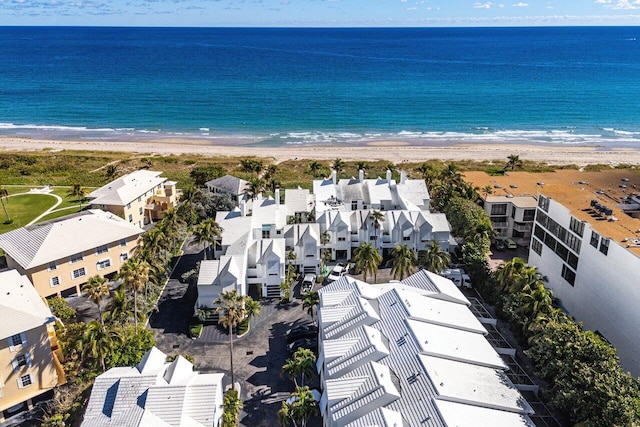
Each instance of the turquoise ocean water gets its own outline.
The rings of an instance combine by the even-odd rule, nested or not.
[[[640,147],[640,27],[492,28],[367,29],[121,28],[4,27],[0,29],[0,134],[53,138],[127,140],[167,137],[190,137],[230,143],[283,144],[335,144],[388,139],[407,140],[416,145],[495,141]]]

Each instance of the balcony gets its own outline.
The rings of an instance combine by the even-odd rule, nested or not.
[[[531,232],[532,230],[532,223],[514,223],[513,230],[520,232]]]
[[[508,222],[504,221],[492,221],[492,225],[494,229],[501,229],[508,228]]]

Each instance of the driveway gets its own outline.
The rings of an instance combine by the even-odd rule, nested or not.
[[[276,424],[278,409],[294,388],[293,383],[280,377],[280,371],[288,356],[285,337],[286,331],[294,325],[310,322],[310,317],[302,307],[301,300],[294,298],[290,304],[280,305],[278,300],[261,300],[262,315],[252,320],[251,329],[246,335],[234,340],[234,366],[235,382],[240,384],[244,407],[241,424],[248,426],[272,426]],[[230,376],[230,364],[228,335],[215,325],[207,326],[201,339],[191,339],[188,335],[188,328],[196,297],[196,288],[179,282],[179,278],[182,273],[191,269],[202,256],[197,247],[190,245],[185,245],[185,254],[180,261],[167,285],[158,305],[159,311],[152,316],[150,325],[157,341],[156,346],[167,354],[188,354],[194,357],[197,370],[201,372],[223,372]]]

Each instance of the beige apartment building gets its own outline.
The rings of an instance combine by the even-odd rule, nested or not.
[[[162,218],[165,212],[175,206],[177,201],[176,183],[160,176],[162,172],[143,170],[139,170],[123,176],[90,193],[88,197],[93,199],[91,203],[92,207],[111,212],[131,223],[140,227]]]
[[[66,296],[80,293],[82,286],[94,275],[111,278],[118,272],[122,264],[130,257],[137,246],[143,230],[136,225],[130,223],[111,213],[98,210],[89,210],[25,227],[0,235],[0,246],[5,252],[8,267],[14,269],[28,277],[39,294],[43,297],[58,295]]]
[[[0,422],[32,407],[37,399],[46,397],[45,393],[66,382],[62,366],[63,356],[56,338],[54,328],[54,318],[50,310],[26,277],[12,269],[0,272],[0,357]]]

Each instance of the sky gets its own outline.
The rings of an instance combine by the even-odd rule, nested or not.
[[[457,0],[140,0],[0,0],[0,26],[15,25],[195,26],[314,27],[331,27],[490,26],[606,25],[640,25],[640,0],[495,0],[491,1]]]

